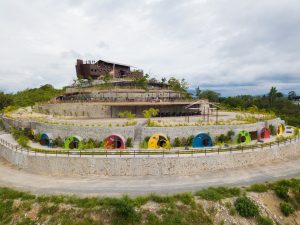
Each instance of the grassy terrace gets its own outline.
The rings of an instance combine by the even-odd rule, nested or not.
[[[291,179],[289,180],[283,180],[271,183],[255,184],[248,187],[220,187],[203,189],[193,193],[185,193],[170,195],[160,195],[152,194],[145,196],[134,197],[124,196],[120,198],[102,197],[89,197],[83,198],[75,196],[57,195],[37,195],[8,188],[0,188],[0,224],[35,225],[35,224],[68,225],[72,224],[79,225],[95,225],[110,224],[115,225],[124,224],[167,225],[181,225],[199,224],[203,225],[224,224],[256,224],[260,225],[291,224],[297,224],[289,222],[299,221],[300,197],[300,179]],[[272,200],[270,203],[268,199]]]

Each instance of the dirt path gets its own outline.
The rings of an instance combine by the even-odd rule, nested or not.
[[[290,160],[274,162],[269,165],[259,165],[233,170],[226,170],[211,172],[207,172],[197,176],[179,177],[106,177],[99,176],[79,177],[57,177],[32,174],[19,169],[12,165],[2,159],[0,161],[0,186],[14,187],[23,190],[31,191],[37,194],[48,194],[50,193],[88,195],[103,195],[118,196],[126,193],[132,195],[139,195],[149,193],[169,193],[189,191],[195,191],[210,186],[239,186],[254,183],[268,181],[285,178],[300,177],[300,158]]]

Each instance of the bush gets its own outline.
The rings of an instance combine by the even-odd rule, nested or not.
[[[120,199],[116,199],[112,204],[118,217],[119,217],[127,221],[129,220],[133,222],[137,222],[139,221],[139,217],[135,209],[134,201],[127,196],[125,196]]]
[[[275,190],[276,195],[280,198],[284,200],[288,200],[289,198],[288,192],[289,188],[287,186],[281,185],[277,185],[274,190]]]
[[[150,136],[146,136],[144,139],[144,142],[148,143],[148,142],[150,138]]]
[[[132,139],[130,136],[128,139],[127,137],[126,143],[126,147],[129,148],[133,147]]]
[[[41,138],[41,134],[37,133],[39,134],[35,134],[34,137],[34,141],[36,142],[40,142]]]
[[[251,185],[248,189],[247,187],[247,191],[256,192],[262,193],[263,192],[267,192],[269,188],[266,184],[255,184]]]
[[[54,146],[63,147],[64,143],[63,139],[60,137],[56,137],[53,142]]]
[[[234,187],[234,188],[221,187],[215,188],[211,187],[207,189],[206,189],[196,192],[196,195],[199,196],[204,199],[214,201],[218,201],[222,199],[231,197],[238,196],[242,193],[241,192],[240,188],[238,188]]]
[[[194,140],[194,135],[192,135],[187,138],[187,142],[188,146],[192,146],[193,138]]]
[[[274,125],[270,124],[269,127],[270,132],[272,135],[275,134],[275,129]]]
[[[245,197],[241,197],[237,198],[234,204],[235,207],[240,216],[248,218],[258,216],[259,212],[258,206],[250,199],[248,197],[244,196]]]
[[[282,203],[280,203],[280,209],[284,216],[288,217],[288,216],[294,212],[294,209],[292,205],[288,203],[284,202]]]
[[[177,136],[174,140],[173,145],[173,147],[180,147],[181,146],[181,142],[179,138]]]
[[[27,147],[28,146],[29,138],[26,136],[20,136],[17,140],[18,144],[22,146],[23,147]]]
[[[272,220],[273,219],[268,218],[270,217],[258,216],[256,219],[258,225],[272,225],[274,224]]]

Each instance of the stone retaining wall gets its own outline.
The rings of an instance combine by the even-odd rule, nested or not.
[[[229,130],[233,130],[233,131],[237,130],[256,131],[257,131],[261,129],[265,126],[269,127],[269,125],[277,126],[279,122],[285,124],[285,122],[279,118],[274,119],[263,122],[259,122],[251,124],[231,125],[221,125],[199,126],[187,126],[165,127],[143,127],[142,134],[141,136],[142,140],[147,136],[150,136],[151,134],[160,133],[164,134],[170,137],[171,141],[175,139],[177,137],[186,137],[200,133],[209,133],[212,138],[216,138],[215,137],[220,135],[221,134],[226,134]]]
[[[163,156],[141,156],[137,158],[129,157],[122,157],[114,156],[106,158],[105,156],[69,156],[61,155],[57,156],[53,155],[35,154],[31,152],[12,150],[3,145],[0,145],[0,157],[2,157],[11,163],[27,171],[34,173],[47,175],[70,176],[82,175],[83,176],[93,175],[114,176],[185,176],[202,174],[208,171],[213,171],[223,169],[238,168],[256,164],[264,164],[269,163],[275,160],[281,160],[298,157],[300,156],[300,142],[293,142],[288,144],[284,145],[250,151],[227,153],[220,153],[220,155],[212,153],[205,156],[204,154],[191,156],[184,155],[178,156],[175,155],[162,157]]]
[[[126,139],[129,137],[133,138],[136,136],[134,126],[117,127],[101,126],[80,126],[39,123],[41,122],[20,121],[4,117],[2,119],[7,130],[9,130],[11,126],[22,128],[26,127],[30,128],[34,130],[38,133],[51,133],[54,138],[59,137],[64,138],[71,135],[76,135],[87,139],[91,138],[97,140],[102,140],[112,134],[120,134]],[[255,131],[259,130],[265,126],[269,126],[271,124],[275,126],[279,123],[286,123],[279,118],[277,118],[263,122],[259,122],[252,124],[230,125],[222,125],[200,126],[187,126],[165,127],[143,127],[140,135],[142,141],[146,136],[150,136],[156,133],[162,133],[170,137],[172,142],[176,137],[186,137],[200,133],[200,132],[209,133],[213,138],[222,134],[226,134],[230,130],[239,130],[243,129],[249,131]]]
[[[112,134],[120,134],[126,139],[129,137],[134,138],[134,127],[132,126],[119,127],[99,126],[75,126],[67,125],[51,124],[36,122],[27,122],[6,118],[2,118],[5,126],[6,130],[9,130],[11,126],[22,128],[26,128],[25,127],[33,129],[36,133],[51,133],[54,138],[58,137],[65,138],[69,136],[74,135],[87,139],[91,138],[95,140],[102,140],[106,138]]]

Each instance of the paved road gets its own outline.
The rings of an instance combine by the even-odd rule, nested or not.
[[[50,194],[48,193],[63,194],[94,195],[118,196],[126,193],[130,195],[140,195],[150,193],[171,193],[187,191],[195,191],[210,186],[239,186],[259,182],[269,181],[278,179],[294,177],[300,177],[300,158],[290,160],[274,162],[269,165],[259,165],[233,170],[226,170],[211,172],[207,172],[197,176],[179,177],[104,177],[100,176],[78,177],[61,177],[45,176],[29,173],[23,170],[18,169],[2,159],[0,161],[0,186],[14,187],[23,190],[27,190],[37,194]]]

